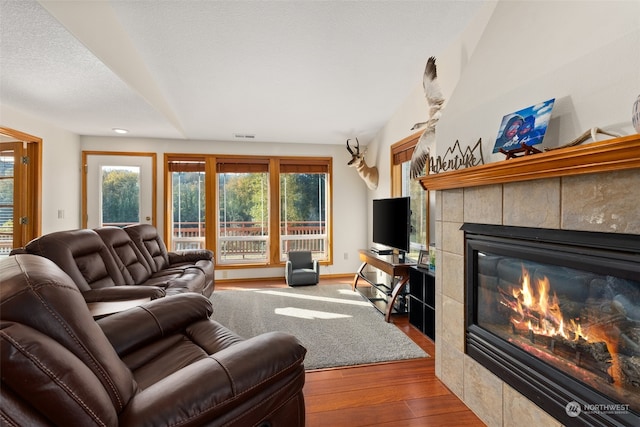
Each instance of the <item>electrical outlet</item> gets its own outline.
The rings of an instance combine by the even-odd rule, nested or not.
[[[348,252],[344,252],[344,260],[348,260],[349,256],[348,257]]]
[[[64,215],[65,215],[64,209],[58,209],[57,214],[57,218],[60,219],[64,219]]]

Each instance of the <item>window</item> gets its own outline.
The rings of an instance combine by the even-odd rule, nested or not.
[[[140,222],[139,208],[140,204],[140,167],[101,166],[101,224],[105,226],[117,226],[121,227]]]
[[[205,247],[205,214],[206,210],[205,187],[205,159],[191,158],[173,159],[169,164],[171,192],[170,239],[172,250],[201,249]]]
[[[269,261],[269,234],[270,227],[269,220],[270,216],[269,201],[270,190],[269,181],[269,165],[268,160],[259,160],[254,163],[249,163],[242,159],[226,159],[217,163],[217,202],[218,206],[217,239],[217,247],[218,261],[225,264],[234,263],[256,262],[265,263]]]
[[[41,234],[41,191],[42,139],[16,130],[0,127],[0,257],[8,256],[12,249],[24,246],[31,240]]]
[[[82,222],[83,228],[94,228],[108,225],[121,227],[129,224],[140,223],[155,224],[156,202],[156,153],[147,153],[133,152],[129,153],[96,151],[82,151],[82,158],[84,172],[82,182]]]
[[[410,250],[408,256],[413,259],[417,259],[420,250],[427,248],[429,241],[430,234],[429,229],[429,193],[423,189],[418,180],[410,180],[410,162],[413,151],[422,132],[418,132],[391,146],[392,170],[392,196],[396,197],[409,196],[411,200],[411,221],[412,229],[410,237]]]
[[[0,148],[0,256],[8,256],[13,248],[14,220],[14,194],[15,166],[16,162],[13,144],[5,143]]]
[[[327,184],[329,175],[327,164],[280,163],[280,259],[283,261],[287,259],[287,252],[297,250],[311,250],[315,259],[324,260],[328,258],[328,239],[327,228],[328,188]]]
[[[427,239],[428,235],[429,218],[427,206],[427,202],[428,192],[423,189],[418,180],[410,180],[410,161],[401,163],[402,171],[402,191],[401,196],[410,196],[411,220],[410,249],[409,254],[411,258],[417,259],[420,250],[425,249],[428,244]]]
[[[222,267],[280,265],[285,261],[290,250],[311,250],[315,259],[331,262],[330,218],[331,158],[301,158],[285,157],[273,158],[253,156],[217,156],[167,155],[170,208],[170,245],[174,250],[192,248],[209,248],[214,250],[217,264]]]

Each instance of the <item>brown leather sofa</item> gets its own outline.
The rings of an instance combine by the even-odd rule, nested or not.
[[[154,226],[146,224],[137,224],[123,228],[112,227],[61,231],[40,236],[28,243],[20,252],[42,256],[51,260],[70,276],[80,290],[87,303],[97,303],[131,301],[146,301],[185,292],[193,292],[208,296],[212,294],[214,287],[214,268],[213,253],[208,250],[199,250],[179,252],[169,252]]]
[[[0,261],[0,331],[1,394],[0,419],[2,425],[25,426],[258,426],[303,426],[305,421],[303,392],[305,348],[292,335],[275,332],[244,340],[209,318],[213,309],[208,298],[194,293],[184,293],[159,299],[96,321],[92,318],[80,291],[68,275],[47,258],[20,253]]]

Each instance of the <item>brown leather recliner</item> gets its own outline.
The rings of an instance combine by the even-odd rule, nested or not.
[[[100,425],[105,426],[243,426],[262,425],[303,426],[305,418],[303,393],[305,348],[293,337],[283,333],[270,333],[244,340],[209,318],[213,309],[207,297],[194,293],[185,293],[155,300],[141,306],[94,321],[80,292],[68,275],[46,258],[25,254],[0,260],[0,330],[1,394],[0,419],[3,425],[38,426]]]
[[[214,287],[214,269],[213,252],[206,250],[198,250],[179,252],[168,252],[155,227],[151,225],[135,225],[127,228],[128,232],[116,227],[104,227],[96,229],[65,230],[49,233],[32,240],[23,248],[11,253],[27,253],[42,256],[50,259],[69,275],[79,288],[87,302],[96,306],[94,314],[106,314],[120,310],[125,307],[166,296],[186,292],[200,293],[208,297],[212,294]],[[135,242],[130,235],[136,238]]]
[[[205,249],[171,252],[168,251],[164,242],[155,227],[149,224],[135,224],[124,227],[124,229],[146,260],[154,274],[158,275],[178,269],[194,266],[201,269],[205,274],[205,289],[202,291],[203,295],[210,296],[214,289],[213,264],[210,260],[214,254],[210,251]]]
[[[165,269],[152,268],[148,261],[148,256],[142,253],[126,231],[117,227],[102,227],[94,230],[101,238],[111,253],[119,267],[127,285],[135,285],[154,286],[164,289],[167,295],[173,295],[184,292],[197,291],[206,296],[210,296],[213,290],[213,263],[210,259],[212,255],[206,257],[202,250],[188,255],[193,259],[186,258],[187,254],[181,256],[172,252],[176,257],[182,260],[174,265],[167,264]],[[165,251],[168,257],[170,253]],[[154,230],[154,226],[149,226]]]

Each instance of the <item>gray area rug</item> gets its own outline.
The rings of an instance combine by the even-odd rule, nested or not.
[[[321,285],[290,288],[270,288],[215,291],[211,297],[214,309],[213,318],[246,339],[270,331],[284,331],[296,336],[308,350],[304,365],[307,370],[342,366],[359,365],[405,359],[429,357],[423,350],[394,325],[385,322],[382,314],[357,292],[353,292],[348,284],[334,285]]]

